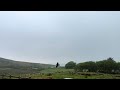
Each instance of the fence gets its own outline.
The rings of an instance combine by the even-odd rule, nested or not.
[[[0,74],[2,80],[3,79],[13,79],[11,78],[20,79],[31,79],[31,77],[27,77],[23,78],[24,77],[10,75],[3,75],[5,74],[1,75]]]

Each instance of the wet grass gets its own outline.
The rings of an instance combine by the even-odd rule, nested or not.
[[[38,72],[40,73],[28,74],[17,74],[14,76],[27,77],[31,77],[31,79],[62,79],[66,78],[79,79],[120,79],[120,74],[106,74],[100,73],[86,72],[88,73],[81,72],[77,73],[73,70],[75,69],[71,69],[59,68],[51,68],[49,69],[45,69]]]

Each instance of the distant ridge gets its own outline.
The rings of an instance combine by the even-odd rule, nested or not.
[[[0,73],[5,73],[3,72],[8,73],[29,73],[27,72],[31,73],[38,72],[42,69],[54,67],[54,65],[48,64],[36,63],[26,62],[20,61],[16,61],[9,59],[7,59],[0,57]]]

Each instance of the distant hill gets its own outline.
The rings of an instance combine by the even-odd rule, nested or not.
[[[26,62],[16,61],[8,59],[2,58],[0,56],[0,74],[3,73],[16,73],[14,74],[19,73],[34,73],[38,72],[43,69],[48,68],[54,67],[54,65],[47,64],[35,63]]]

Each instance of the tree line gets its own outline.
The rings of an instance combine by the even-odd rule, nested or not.
[[[109,57],[111,58],[109,58],[105,60],[98,61],[94,62],[95,61],[89,61],[81,63],[76,64],[74,61],[72,61],[68,62],[65,66],[66,69],[73,69],[77,72],[94,72],[109,73],[120,73],[120,62],[115,62],[117,61],[113,60],[113,58]]]

